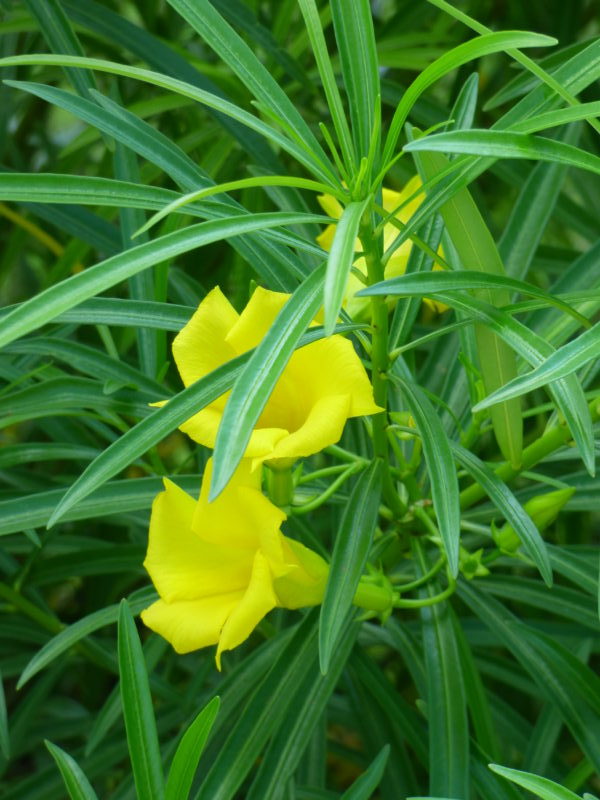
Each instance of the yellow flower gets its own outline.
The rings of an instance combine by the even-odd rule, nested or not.
[[[382,410],[375,404],[369,379],[351,342],[338,335],[302,347],[294,353],[279,380],[251,436],[245,455],[259,463],[266,460],[280,459],[291,460],[311,455],[338,441],[348,418],[377,413]],[[217,286],[206,296],[191,319],[173,341],[173,356],[184,384],[188,386],[222,364],[256,346],[262,339],[290,295],[257,288],[243,312],[238,314]],[[213,447],[228,394],[224,395],[191,418],[180,428],[196,441],[208,447]]]
[[[214,644],[218,645],[216,658],[219,669],[221,653],[240,645],[273,607],[297,608],[321,603],[329,567],[321,557],[298,542],[284,536],[279,529],[286,516],[264,496],[260,489],[260,469],[252,472],[248,460],[243,460],[227,487],[215,501],[209,504],[208,497],[212,465],[209,461],[203,478],[199,501],[195,500],[172,482],[165,480],[165,490],[156,497],[152,508],[147,555],[144,564],[161,598],[142,613],[144,623],[171,643],[177,652],[185,653]]]
[[[406,200],[422,186],[422,181],[418,175],[410,179],[400,193],[386,188],[382,189],[382,205],[386,212],[391,212]],[[345,308],[353,318],[359,318],[369,306],[369,298],[357,298],[353,295],[365,286],[356,275],[351,273],[346,292]],[[413,242],[408,240],[396,249],[386,264],[385,279],[397,277],[405,273]],[[342,205],[331,195],[320,195],[318,200],[325,213],[331,217],[339,219],[342,213]],[[396,219],[403,223],[407,223],[420,206],[425,194],[420,193],[403,207],[396,215]],[[330,251],[337,226],[329,224],[316,240],[324,250]],[[383,237],[383,245],[384,251],[391,245],[400,232],[393,224],[389,223],[384,226]],[[449,308],[444,304],[427,298],[423,301],[433,310],[440,313]],[[365,259],[361,257],[353,265],[366,276]],[[358,239],[354,250],[360,251],[362,248]],[[442,268],[434,263],[433,269],[438,270]]]

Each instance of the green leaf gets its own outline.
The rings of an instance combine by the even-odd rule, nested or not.
[[[596,323],[593,327],[574,340],[560,348],[542,362],[532,371],[516,378],[479,403],[474,409],[474,411],[488,407],[499,401],[518,396],[571,374],[592,360],[597,359],[600,355],[600,323]]]
[[[302,14],[327,100],[331,116],[345,163],[346,170],[352,173],[357,161],[347,120],[339,91],[329,56],[317,5],[315,0],[297,0]]]
[[[295,106],[269,72],[243,40],[207,0],[168,0],[169,4],[175,9],[223,60],[257,99],[278,116],[295,135],[297,139],[304,142],[315,163],[319,163],[325,172],[332,174],[328,159],[309,127]]]
[[[58,54],[67,54],[77,56],[83,56],[84,52],[78,39],[72,28],[59,0],[26,0],[27,6],[37,19],[40,30],[51,49]],[[89,71],[79,69],[65,70],[67,77],[80,95],[87,96],[90,89],[96,88],[93,76]]]
[[[342,796],[341,800],[369,800],[372,796],[382,778],[390,751],[389,745],[386,745],[369,767],[353,784]]]
[[[600,748],[596,733],[600,724],[600,717],[590,705],[584,679],[579,685],[572,684],[571,676],[564,668],[564,648],[560,649],[563,656],[557,657],[534,645],[540,635],[531,627],[523,624],[503,606],[488,595],[484,595],[471,583],[460,581],[458,591],[461,598],[511,652],[535,683],[542,696],[548,700],[559,713],[583,751],[597,767],[600,763]],[[590,670],[579,662],[580,667],[586,675],[593,676]]]
[[[549,138],[533,136],[529,134],[504,131],[482,130],[467,130],[436,134],[419,139],[405,145],[404,150],[411,152],[421,151],[466,154],[497,158],[530,159],[559,163],[600,174],[600,157],[594,155],[571,145]]]
[[[519,193],[498,245],[500,254],[508,274],[517,278],[524,279],[528,271],[550,218],[556,206],[568,167],[563,164],[542,162],[536,165],[528,176]],[[581,133],[581,126],[576,125],[567,127],[559,136],[571,144],[577,144]]]
[[[352,7],[352,13],[348,13],[348,8],[344,0],[331,0],[331,10],[349,108],[355,148],[359,160],[368,156],[377,106],[377,97],[379,93],[379,72],[371,7],[368,0],[356,0]]]
[[[504,767],[494,764],[490,764],[489,768],[496,773],[518,785],[534,794],[542,800],[581,800],[576,794],[554,782],[548,779],[530,773]]]
[[[294,293],[281,310],[267,333],[255,349],[235,384],[223,412],[215,444],[210,499],[216,498],[225,487],[243,456],[253,430],[275,386],[299,342],[301,337],[315,317],[321,305],[321,292],[323,281],[323,267],[313,271]]]
[[[70,800],[97,800],[97,796],[87,778],[77,763],[70,755],[60,748],[45,739],[45,745],[54,759],[61,773],[66,788],[69,794]]]
[[[164,783],[159,745],[144,656],[133,618],[126,599],[120,603],[118,634],[118,653],[121,682],[121,697],[129,752],[137,794],[139,800],[164,800]]]
[[[415,102],[426,89],[449,72],[473,60],[489,54],[519,47],[542,47],[556,44],[558,40],[544,35],[515,31],[505,31],[484,34],[459,45],[441,56],[424,70],[419,75],[407,89],[395,111],[385,144],[382,160],[384,164],[391,160],[400,133]]]
[[[462,676],[459,649],[454,632],[454,627],[448,604],[444,602],[420,609],[421,614],[427,683],[427,715],[429,730],[429,789],[432,794],[467,797],[469,790],[469,738],[465,689]],[[436,590],[435,582],[422,591],[424,597],[434,595]],[[421,560],[421,572],[426,569],[425,561]]]
[[[486,274],[504,275],[504,269],[494,240],[468,190],[463,187],[447,202],[440,209],[448,233],[464,268],[477,270]],[[488,392],[494,391],[517,375],[516,358],[505,343],[500,341],[496,335],[484,326],[478,325],[475,329],[476,345],[483,382]],[[495,437],[503,456],[516,468],[520,463],[522,448],[522,422],[520,401],[514,400],[497,406],[491,414]],[[417,163],[425,178],[430,179],[444,170],[449,165],[443,155],[426,154],[418,156]],[[507,305],[510,301],[509,292],[492,292],[482,288],[477,295],[496,306]]]
[[[255,230],[322,219],[316,215],[296,214],[285,212],[274,212],[244,217],[234,217],[200,223],[181,231],[173,232],[109,258],[82,272],[47,289],[22,304],[4,318],[0,338],[0,347],[50,321],[63,312],[98,293],[102,292],[149,267],[193,249],[210,243]]]
[[[365,296],[382,295],[391,296],[434,295],[439,292],[474,289],[504,290],[518,292],[545,300],[548,304],[571,316],[584,326],[590,327],[589,320],[574,309],[566,302],[528,283],[498,274],[486,274],[476,271],[466,269],[446,272],[438,271],[403,275],[374,284],[357,292],[357,296]]]
[[[316,610],[311,610],[295,629],[293,635],[247,703],[242,709],[236,707],[236,718],[232,721],[226,741],[221,746],[200,788],[196,800],[233,800],[239,788],[269,739],[281,726],[295,696],[295,690],[309,669],[316,671]]]
[[[294,773],[317,724],[326,712],[329,700],[339,682],[340,676],[345,667],[359,631],[359,626],[352,622],[350,614],[343,621],[343,635],[336,651],[333,656],[327,675],[319,674],[315,660],[307,674],[296,688],[289,707],[294,710],[293,715],[286,720],[285,735],[275,736],[264,756],[255,778],[246,796],[246,800],[278,800],[281,787]]]
[[[7,761],[10,759],[10,738],[8,724],[7,712],[4,688],[1,672],[0,673],[0,752]]]
[[[119,611],[119,605],[112,605],[94,612],[71,624],[47,642],[33,657],[22,672],[17,685],[18,689],[22,688],[30,679],[49,664],[84,638],[94,632],[110,624],[117,622]],[[155,597],[155,593],[151,590],[143,590],[142,596],[135,599],[131,598],[129,602],[132,613],[136,615],[150,604]]]
[[[391,371],[390,378],[399,385],[421,438],[431,486],[432,499],[438,522],[439,530],[452,576],[458,575],[459,559],[460,523],[459,490],[450,443],[440,420],[428,397],[419,386],[400,377],[396,371]]]
[[[260,134],[265,138],[272,141],[289,153],[321,179],[327,182],[336,179],[328,167],[323,168],[322,162],[316,161],[312,153],[255,116],[216,95],[198,88],[193,85],[156,72],[105,60],[71,56],[43,55],[12,56],[0,60],[0,67],[23,65],[49,65],[82,67],[135,79],[179,93],[228,116]]]
[[[469,473],[474,480],[482,486],[494,504],[518,534],[527,553],[538,568],[547,586],[551,586],[553,581],[551,564],[544,541],[532,520],[511,491],[493,470],[469,451],[452,441],[451,445],[456,459]]]
[[[332,334],[342,306],[349,276],[354,259],[356,241],[362,216],[370,198],[366,198],[363,202],[353,202],[346,206],[337,224],[334,237],[328,257],[324,289],[324,306],[325,328],[328,335]]]
[[[192,786],[198,763],[219,709],[220,698],[216,695],[199,713],[185,732],[175,751],[170,768],[165,790],[165,800],[187,800]]]
[[[378,458],[357,479],[347,503],[336,535],[328,579],[320,612],[319,629],[319,658],[322,675],[327,674],[332,656],[339,646],[339,638],[346,615],[350,609],[362,574],[364,570],[377,523],[382,486],[382,465]]]
[[[455,308],[463,310],[483,322],[527,361],[535,366],[543,362],[545,356],[551,355],[554,351],[547,341],[505,313],[473,297],[448,293],[441,296],[445,302]],[[595,471],[595,459],[591,418],[587,403],[581,386],[574,375],[569,375],[550,384],[548,389],[558,408],[563,415],[578,447],[587,470],[592,476]]]

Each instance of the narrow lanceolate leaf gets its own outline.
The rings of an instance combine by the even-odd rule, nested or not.
[[[8,725],[7,712],[3,680],[0,672],[0,752],[7,761],[10,757],[10,739]]]
[[[92,613],[70,625],[47,642],[33,657],[22,672],[17,685],[18,689],[22,688],[32,677],[65,652],[91,633],[117,621],[119,610],[118,605],[112,605]],[[136,615],[149,605],[156,593],[150,590],[144,592],[141,598],[129,601],[131,612]]]
[[[488,496],[501,513],[518,534],[527,553],[537,566],[547,586],[552,586],[552,569],[549,556],[544,541],[533,521],[504,482],[499,478],[493,470],[468,450],[453,442],[451,444],[456,460],[468,471],[472,478],[484,488]]]
[[[382,778],[389,755],[390,750],[389,745],[385,745],[373,762],[369,765],[368,769],[364,772],[342,796],[340,800],[369,800],[373,795]]]
[[[576,371],[590,361],[600,357],[600,323],[596,323],[591,329],[556,351],[532,371],[513,380],[501,389],[496,391],[477,405],[474,410],[482,409],[500,401],[521,395],[555,380],[562,378]]]
[[[476,270],[486,274],[504,275],[504,269],[494,240],[468,190],[464,187],[440,208],[447,230],[457,251],[463,267],[468,270]],[[483,383],[489,394],[517,376],[516,359],[509,347],[485,326],[477,325],[475,329],[476,341]],[[520,464],[522,449],[522,422],[520,401],[515,399],[495,406],[491,413],[495,436],[503,456],[517,469]],[[448,160],[440,154],[423,153],[416,159],[425,179],[430,179],[448,167]],[[490,291],[482,289],[477,291],[477,296],[493,305],[500,306],[510,303],[509,291]]]
[[[330,167],[327,157],[305,120],[268,70],[259,60],[252,50],[211,4],[208,0],[168,0],[170,5],[192,26],[234,72],[255,97],[283,121],[284,125],[295,134],[295,138],[304,141],[314,160]]]
[[[465,798],[469,795],[469,737],[465,688],[463,682],[459,650],[448,605],[444,602],[421,609],[423,637],[423,646],[427,676],[427,715],[429,727],[429,769],[430,781],[429,788],[432,795]],[[423,592],[424,598],[435,593],[435,587],[431,585]]]
[[[324,291],[324,307],[325,329],[329,336],[333,331],[342,305],[354,257],[358,232],[361,219],[370,197],[364,201],[351,203],[345,208],[337,225],[332,245],[328,257]]]
[[[67,54],[77,56],[83,56],[84,52],[79,41],[59,0],[26,0],[28,7],[37,20],[40,30],[51,49],[58,54]],[[90,89],[96,88],[96,84],[92,74],[88,71],[78,69],[66,70],[67,76],[79,94],[87,96]]]
[[[338,645],[339,636],[347,613],[350,608],[367,560],[373,536],[377,523],[382,484],[381,462],[378,458],[360,476],[354,486],[344,511],[336,537],[329,575],[320,614],[319,633],[319,655],[321,671],[326,675],[334,651]]]
[[[316,175],[328,182],[335,179],[330,169],[323,167],[322,162],[315,160],[313,153],[273,127],[265,123],[258,117],[225,100],[221,97],[198,88],[193,85],[164,74],[101,59],[93,59],[75,56],[38,55],[16,56],[0,59],[0,67],[34,64],[81,67],[137,79],[177,93],[195,100],[212,109],[232,118],[277,144],[296,158]]]
[[[45,745],[54,759],[61,773],[64,783],[69,795],[70,800],[97,800],[97,796],[87,778],[75,760],[67,753],[57,746],[46,740]]]
[[[291,712],[290,707],[297,687],[308,671],[315,668],[316,656],[316,609],[309,612],[297,627],[267,674],[247,703],[237,714],[229,729],[229,735],[220,749],[200,787],[196,800],[233,800],[243,782],[270,738],[280,727],[286,714]],[[285,735],[285,727],[279,735]]]
[[[111,257],[90,268],[47,289],[22,304],[3,319],[0,335],[0,347],[52,320],[61,313],[153,265],[172,259],[181,254],[210,243],[264,228],[323,220],[316,215],[294,214],[283,211],[242,217],[233,217],[201,223],[180,231],[174,232]]]
[[[379,72],[371,7],[368,0],[355,0],[350,14],[345,0],[331,0],[331,10],[349,108],[355,147],[359,160],[368,155],[371,136],[371,128],[374,123],[379,91]]]
[[[445,53],[421,72],[405,92],[395,112],[386,141],[383,156],[383,163],[388,162],[393,156],[395,147],[402,128],[415,102],[428,87],[449,72],[470,61],[491,53],[504,51],[510,48],[547,46],[556,44],[556,40],[547,36],[515,31],[506,31],[486,34],[472,39]]]
[[[581,800],[577,795],[564,787],[546,778],[535,775],[531,773],[508,768],[494,764],[490,764],[489,768],[496,773],[519,786],[534,794],[542,800]]]
[[[219,709],[220,699],[217,695],[203,708],[185,732],[173,757],[165,789],[165,800],[187,800],[198,764],[200,758]]]
[[[334,654],[327,675],[320,675],[315,657],[311,668],[297,686],[289,706],[294,709],[294,714],[286,719],[285,735],[274,736],[246,796],[246,800],[280,800],[280,789],[295,771],[301,758],[310,742],[316,727],[326,714],[328,702],[338,683],[342,672],[346,666],[360,628],[359,624],[353,622],[350,615],[346,615],[343,628],[343,634]]]
[[[554,352],[552,346],[543,338],[504,312],[472,296],[447,293],[440,296],[444,302],[457,309],[462,310],[480,320],[529,363],[536,367]],[[595,475],[595,456],[592,423],[589,408],[581,385],[574,374],[556,380],[549,385],[548,390],[558,408],[563,415],[577,445],[586,468],[591,475]]]
[[[244,454],[252,432],[269,397],[301,338],[320,308],[324,271],[322,267],[313,271],[294,293],[277,316],[272,326],[252,354],[241,376],[237,379],[224,411],[216,438],[210,498],[214,499],[224,489]]]
[[[132,615],[126,600],[122,600],[120,608],[118,632],[118,657],[121,682],[120,686],[123,711],[129,752],[138,800],[164,800],[164,783],[158,738],[144,655]]]
[[[399,377],[397,373],[392,372],[390,376],[401,388],[406,402],[421,437],[425,459],[427,465],[434,508],[436,513],[440,533],[452,575],[456,576],[458,572],[458,565],[460,530],[460,512],[458,483],[450,443],[439,417],[427,396],[418,386]]]
[[[455,131],[431,135],[407,144],[404,149],[411,152],[421,151],[464,154],[507,159],[533,159],[564,164],[600,174],[600,157],[594,155],[571,145],[555,140],[523,133],[488,130],[470,130],[466,131]]]
[[[488,289],[492,291],[511,291],[518,292],[545,300],[548,304],[571,316],[584,326],[589,327],[590,323],[587,318],[580,314],[567,303],[536,287],[531,284],[502,275],[490,274],[465,269],[448,272],[438,271],[404,275],[377,283],[357,292],[357,296],[387,295],[392,296],[434,295],[438,292],[475,289]]]
[[[302,14],[313,53],[327,100],[329,110],[337,136],[341,152],[347,169],[349,170],[356,165],[356,157],[351,136],[342,101],[329,55],[318,7],[315,0],[298,0],[298,5]]]

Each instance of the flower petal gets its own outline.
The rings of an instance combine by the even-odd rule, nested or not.
[[[258,286],[236,322],[226,336],[227,343],[239,354],[243,353],[259,344],[271,326],[275,318],[289,298],[290,294],[270,291]]]
[[[265,460],[288,459],[295,459],[309,456],[338,441],[341,437],[345,423],[349,415],[350,405],[350,397],[346,395],[332,395],[318,398],[312,406],[304,423],[299,429],[277,443]]]
[[[226,541],[204,539],[192,530],[192,524],[198,504],[185,492],[170,481],[165,480],[165,491],[158,495],[153,504],[150,524],[148,550],[144,564],[158,592],[166,602],[192,600],[244,589],[250,577],[257,536],[252,537],[249,541],[238,542],[239,547],[231,548]]]
[[[184,385],[187,386],[236,356],[237,352],[227,343],[226,338],[228,333],[240,317],[218,287],[207,294],[190,320],[177,335],[173,342],[173,355]]]
[[[286,574],[275,578],[273,582],[274,589],[278,599],[278,605],[292,609],[319,604],[323,600],[329,569],[328,565],[322,557],[299,542],[283,536],[284,555],[287,562],[296,565]]]
[[[372,387],[366,372],[351,342],[338,334],[297,350],[292,357],[286,370],[296,386],[302,387],[301,396],[308,410],[318,399],[328,395],[346,395],[350,398],[349,417],[377,413],[382,410],[374,403]]]
[[[218,667],[220,670],[220,656],[223,651],[233,649],[247,639],[261,619],[273,608],[277,605],[277,598],[273,589],[271,572],[267,560],[261,552],[257,552],[255,556],[251,578],[247,589],[243,597],[233,610],[223,626],[218,646],[216,658]]]
[[[187,653],[197,649],[218,643],[221,630],[227,619],[244,596],[244,591],[229,594],[203,598],[198,600],[169,603],[160,599],[142,612],[141,617],[145,625],[169,641],[178,653]]]
[[[341,203],[333,196],[328,194],[317,195],[317,200],[324,212],[330,217],[337,219],[341,218],[343,211]]]
[[[287,516],[260,492],[260,470],[252,473],[251,464],[244,458],[225,488],[215,501],[208,503],[208,495],[212,471],[212,458],[205,468],[200,496],[193,513],[192,528],[203,541],[224,547],[233,554],[239,549],[247,551],[252,549],[252,559],[255,551],[260,547],[261,537],[271,531],[274,536]]]

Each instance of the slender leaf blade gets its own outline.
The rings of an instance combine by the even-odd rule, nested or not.
[[[185,732],[174,754],[169,772],[165,789],[165,800],[187,800],[199,761],[219,709],[220,698],[216,695],[199,713]]]

